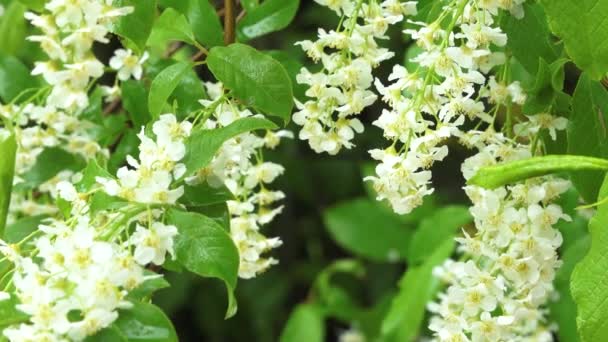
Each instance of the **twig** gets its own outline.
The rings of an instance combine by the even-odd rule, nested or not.
[[[237,24],[239,22],[240,22],[247,13],[245,9],[243,9],[239,14],[236,19]]]
[[[224,0],[224,41],[227,46],[235,41],[235,26],[236,22],[235,13],[235,0]]]
[[[166,58],[170,58],[171,57],[185,45],[181,42],[176,42],[170,46],[164,54],[165,59]]]
[[[107,115],[115,111],[121,104],[121,99],[119,98],[113,101],[104,108],[103,113],[105,115]]]
[[[205,49],[200,49],[196,54],[191,57],[191,61],[195,62],[199,60],[202,57],[207,55],[208,53],[209,52]]]

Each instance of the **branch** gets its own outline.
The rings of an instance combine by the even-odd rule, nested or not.
[[[235,0],[224,0],[224,41],[226,45],[234,43],[235,39],[235,26],[236,22],[235,11]]]

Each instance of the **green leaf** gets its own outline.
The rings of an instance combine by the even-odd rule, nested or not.
[[[41,11],[44,10],[45,0],[19,0],[19,1],[30,9],[37,11]]]
[[[398,216],[387,211],[374,201],[366,198],[362,198],[342,203],[325,211],[324,216],[325,225],[335,241],[342,247],[355,254],[375,261],[384,262],[388,261],[392,262],[404,260],[408,252],[408,247],[413,231],[401,222]]]
[[[204,167],[207,166],[224,142],[243,133],[255,130],[264,129],[277,129],[276,125],[270,121],[262,118],[250,117],[240,119],[225,127],[211,130],[199,130],[194,132],[189,138],[186,144],[187,148],[187,152],[184,161],[188,171],[191,174]]]
[[[554,283],[559,295],[559,300],[549,302],[550,314],[550,319],[558,324],[559,328],[557,332],[560,341],[575,342],[579,340],[576,324],[577,309],[576,304],[572,298],[570,287],[571,274],[575,266],[585,255],[589,248],[590,240],[587,236],[578,240],[569,248],[564,251],[561,257],[563,264],[557,271]]]
[[[446,240],[442,244],[437,246],[430,257],[421,265],[409,268],[399,283],[399,293],[394,297],[391,307],[384,320],[381,329],[382,335],[386,338],[391,338],[398,341],[412,341],[418,334],[425,312],[427,303],[432,299],[438,288],[438,282],[433,276],[432,272],[433,268],[444,262],[451,255],[454,245],[454,240]]]
[[[142,301],[149,300],[155,291],[162,289],[170,287],[169,283],[163,276],[157,277],[147,280],[128,294],[129,299],[133,299],[138,301]],[[145,271],[147,276],[156,275],[155,273],[149,271]]]
[[[191,67],[183,76],[181,80],[169,98],[168,103],[177,105],[176,112],[177,117],[183,119],[196,110],[203,108],[199,101],[199,100],[207,98],[203,83],[202,82],[194,70]]]
[[[188,206],[188,211],[198,213],[210,218],[216,222],[223,227],[225,231],[230,232],[230,224],[231,216],[226,202],[222,202],[220,203],[212,204],[200,206]]]
[[[555,45],[551,41],[551,34],[548,27],[546,17],[542,7],[535,3],[524,3],[525,17],[518,19],[511,15],[506,15],[501,25],[502,29],[508,35],[508,47],[517,59],[531,75],[536,75],[539,67],[539,60],[543,60],[550,63],[557,59],[559,55]]]
[[[116,327],[112,324],[111,326],[100,331],[96,334],[88,337],[83,341],[88,342],[127,342],[129,341],[125,335]]]
[[[241,0],[241,2],[243,6],[246,11],[250,11],[259,6],[260,0]]]
[[[209,48],[224,45],[223,32],[223,28],[219,18],[215,9],[208,0],[187,0],[188,8],[186,13],[184,13],[187,17],[194,32],[195,38]],[[178,0],[183,2],[185,0]]]
[[[217,79],[223,83],[226,88],[231,90],[231,94],[246,104],[266,114],[278,116],[288,123],[294,103],[291,81],[287,72],[279,62],[247,45],[239,44],[233,44],[227,47],[215,47],[211,49],[207,59],[207,64],[210,70]]]
[[[599,82],[593,82],[585,72],[580,78],[573,97],[572,108],[568,130],[568,153],[603,158],[608,158],[608,116],[608,93]],[[597,197],[598,192],[603,180],[604,173],[600,171],[586,171],[571,175],[571,179],[581,195],[589,203],[593,203]]]
[[[593,79],[601,79],[608,71],[608,26],[606,22],[608,18],[608,0],[582,0],[578,1],[566,0],[541,0],[540,2],[543,6],[547,15],[551,29],[556,35],[562,39],[567,53],[577,65],[580,68],[589,73]]]
[[[9,299],[0,301],[0,332],[4,328],[11,325],[27,321],[29,316],[15,308],[18,303],[17,297],[16,299],[14,295]]]
[[[184,194],[180,199],[180,203],[181,203],[189,207],[195,206],[204,206],[226,202],[226,201],[235,199],[234,195],[230,191],[226,186],[222,185],[218,187],[213,187],[204,182],[195,186],[185,185],[184,188]]]
[[[453,240],[457,232],[462,229],[465,224],[472,222],[472,219],[466,207],[460,206],[447,206],[437,210],[430,216],[422,220],[420,225],[414,234],[409,245],[408,262],[411,264],[418,264],[423,262],[432,256],[434,247],[442,244],[448,240]]]
[[[598,205],[596,215],[590,220],[589,229],[591,237],[591,246],[589,251],[582,260],[576,266],[572,274],[570,287],[573,298],[577,305],[578,312],[577,321],[579,335],[582,342],[590,342],[601,341],[608,333],[608,274],[606,270],[608,266],[607,250],[608,242],[608,232],[606,228],[608,224],[608,201]],[[608,177],[606,177],[601,188],[598,198],[599,202],[608,198]]]
[[[318,306],[314,304],[300,304],[292,312],[280,337],[280,342],[321,342],[325,341],[324,315],[322,309]]]
[[[81,157],[74,155],[58,147],[46,148],[37,158],[36,162],[33,167],[22,176],[24,183],[21,183],[17,186],[30,189],[36,187],[57,175],[61,171],[66,170],[79,171],[86,165]]]
[[[154,342],[177,342],[178,338],[174,328],[171,322],[166,316],[160,308],[152,304],[139,302],[134,302],[131,309],[120,311],[118,319],[112,325],[129,341]]]
[[[156,76],[152,82],[148,99],[148,106],[152,119],[156,120],[159,116],[163,109],[163,107],[169,97],[173,92],[187,72],[191,70],[192,66],[190,63],[182,62],[178,62],[164,69]]]
[[[0,132],[0,212],[0,236],[3,236],[12,192],[13,179],[15,168],[15,162],[17,147],[17,143],[14,135],[5,130]]]
[[[4,13],[0,18],[0,40],[2,47],[1,51],[3,54],[12,55],[16,54],[24,44],[27,33],[27,27],[24,15],[26,8],[23,4],[18,1],[12,1],[6,8]],[[0,88],[7,83],[0,77]]]
[[[128,15],[119,17],[115,22],[112,31],[116,34],[127,40],[140,55],[145,51],[146,43],[151,33],[156,15],[156,0],[115,0],[113,5],[118,8],[129,6],[134,8],[134,11]]]
[[[28,216],[20,219],[12,224],[7,226],[4,233],[4,240],[8,243],[17,243],[21,241],[26,237],[38,229],[38,226],[49,216],[43,215],[38,215],[36,216]]]
[[[536,77],[533,84],[525,89],[528,97],[523,109],[527,113],[539,113],[544,111],[561,110],[565,111],[569,109],[569,96],[563,92],[564,82],[564,65],[568,60],[563,58],[556,60],[549,64],[541,57],[538,61],[538,69],[535,73]]]
[[[137,131],[131,129],[123,133],[123,135],[111,156],[108,162],[108,170],[111,174],[115,174],[117,170],[120,166],[124,165],[127,155],[136,155],[138,152],[138,146],[140,142],[139,138],[137,136]]]
[[[186,17],[174,9],[172,8],[167,8],[156,21],[152,29],[152,31],[147,42],[150,45],[164,45],[170,41],[182,41],[194,45],[195,41],[194,34]]]
[[[476,175],[469,180],[467,184],[493,189],[504,185],[513,183],[530,178],[537,177],[560,172],[593,170],[604,171],[608,170],[608,160],[604,159],[590,157],[567,155],[546,155],[548,156],[537,157],[505,163],[493,166],[485,167],[478,171]]]
[[[293,87],[294,97],[300,99],[305,98],[305,93],[307,89],[306,85],[297,83],[296,79],[303,65],[302,63],[290,54],[284,51],[278,50],[265,51],[265,53],[269,55],[276,60],[281,63],[288,73],[291,79],[291,83]]]
[[[102,105],[103,95],[101,87],[96,87],[95,89],[89,97],[89,101],[88,106],[84,109],[80,115],[81,119],[87,120],[96,124],[101,125],[103,122],[103,110]]]
[[[167,223],[177,226],[179,233],[175,241],[175,251],[176,257],[180,264],[190,271],[204,277],[214,277],[224,281],[228,289],[229,303],[227,317],[232,316],[236,311],[236,305],[234,301],[233,292],[236,287],[239,265],[239,253],[230,236],[217,222],[205,216],[196,213],[184,212],[172,209],[168,213]]]
[[[76,189],[81,193],[85,193],[90,191],[97,184],[96,177],[100,177],[104,178],[113,179],[114,177],[107,171],[100,166],[99,165],[96,160],[90,160],[87,165],[82,172],[82,178],[76,185]]]
[[[343,321],[348,322],[356,320],[358,316],[364,310],[346,289],[331,281],[336,274],[349,275],[359,278],[365,276],[365,270],[360,261],[349,259],[334,261],[320,273],[315,281],[314,286],[315,295],[318,296],[319,302],[324,307],[326,316],[335,317]]]
[[[20,61],[14,57],[10,56],[0,55],[0,97],[6,104],[19,95],[23,90],[40,87],[37,79],[31,76],[29,67],[27,67]]]
[[[124,108],[130,115],[134,127],[139,128],[145,125],[152,120],[147,105],[148,93],[143,83],[133,80],[128,80],[121,83],[122,104]]]
[[[238,23],[237,28],[239,36],[239,40],[244,41],[262,36],[269,33],[281,30],[288,26],[294,18],[299,6],[299,0],[266,0],[261,5],[249,10],[244,18]]]

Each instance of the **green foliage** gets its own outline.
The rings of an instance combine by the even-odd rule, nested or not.
[[[22,312],[16,309],[16,305],[20,302],[13,296],[11,298],[6,300],[0,301],[0,331],[4,330],[8,326],[26,321],[28,318],[28,316]]]
[[[580,68],[589,73],[590,77],[594,79],[601,79],[608,71],[608,45],[606,41],[608,37],[608,26],[605,22],[608,18],[608,0],[583,0],[575,2],[568,0],[541,0],[540,2],[544,8],[548,18],[551,29],[556,35],[562,39],[567,53]]]
[[[114,24],[113,32],[120,36],[125,40],[127,45],[135,50],[138,54],[142,54],[145,49],[146,43],[149,37],[156,18],[156,0],[115,0],[114,4],[119,7],[130,6],[135,10],[129,15],[120,17]]]
[[[454,239],[457,233],[462,229],[465,224],[472,222],[472,218],[465,206],[446,206],[436,210],[429,216],[423,219],[413,235],[409,245],[409,251],[407,258],[410,265],[422,263],[432,256],[434,252],[434,248]]]
[[[63,170],[79,171],[86,165],[81,157],[71,154],[62,149],[57,147],[45,149],[38,157],[34,166],[23,175],[24,182],[19,184],[19,187],[30,189],[36,187],[52,178]]]
[[[16,139],[14,134],[9,134],[5,132],[5,134],[0,134],[0,212],[0,236],[4,234],[4,230],[12,191],[13,179],[15,167],[15,162],[17,147]]]
[[[209,48],[214,46],[223,45],[223,28],[215,9],[212,5],[209,0],[171,0],[169,1],[165,1],[166,5],[174,8],[186,16],[196,39],[204,45]]]
[[[157,19],[153,27],[150,35],[147,41],[147,45],[163,45],[171,41],[181,41],[190,44],[195,44],[195,39],[193,31],[188,21],[184,15],[172,8],[166,8],[163,12]]]
[[[339,204],[325,211],[324,216],[325,225],[332,237],[340,246],[357,255],[379,262],[392,262],[404,260],[408,252],[409,242],[413,233],[412,229],[403,224],[399,217],[384,208],[372,200],[361,198]]]
[[[538,61],[538,69],[535,73],[536,77],[533,82],[526,90],[528,98],[523,109],[525,113],[538,113],[556,111],[565,111],[569,109],[569,96],[563,92],[564,78],[564,65],[568,59],[559,59],[554,61],[549,64],[542,57]]]
[[[138,287],[130,292],[128,296],[130,300],[143,301],[147,301],[151,298],[153,293],[161,289],[167,288],[171,286],[167,280],[163,277],[155,277],[147,280],[142,284]],[[149,275],[154,275],[154,273],[148,271]]]
[[[24,15],[26,8],[20,1],[12,1],[6,8],[4,13],[0,18],[0,38],[1,46],[0,53],[9,55],[13,55],[17,53],[23,45],[26,37],[26,22]],[[4,86],[8,83],[1,78],[1,71],[0,73],[0,86]]]
[[[589,227],[591,238],[591,246],[588,253],[575,267],[571,277],[571,288],[572,296],[577,305],[578,313],[577,324],[580,337],[582,342],[598,341],[608,334],[608,309],[606,305],[608,297],[608,275],[605,271],[608,266],[608,258],[606,258],[606,247],[608,243],[608,231],[606,227],[608,223],[608,205],[605,201],[598,206],[596,215],[590,220]],[[599,193],[598,200],[603,201],[608,197],[608,177],[606,177]]]
[[[190,63],[182,62],[178,62],[161,71],[154,79],[152,82],[148,98],[148,106],[152,119],[157,119],[163,110],[163,108],[167,100],[179,84],[182,78],[191,70],[192,66]]]
[[[19,0],[19,2],[20,2],[26,6],[28,8],[36,11],[40,11],[44,9],[45,1],[46,0]]]
[[[192,207],[204,206],[226,202],[226,201],[235,199],[234,196],[226,186],[222,185],[215,187],[210,186],[205,182],[194,186],[186,185],[184,188],[184,195],[180,198],[180,202],[187,206]]]
[[[323,311],[316,304],[299,304],[291,314],[281,335],[280,342],[321,342],[325,340],[324,319]]]
[[[242,0],[241,2],[243,6],[246,11],[250,11],[254,9],[260,5],[261,0]]]
[[[294,103],[291,81],[287,72],[279,62],[247,45],[239,44],[233,44],[227,47],[216,47],[210,50],[207,60],[208,67],[213,74],[227,89],[231,90],[231,94],[245,104],[267,114],[279,117],[288,123]]]
[[[239,22],[237,27],[239,36],[239,40],[244,41],[262,36],[269,33],[281,30],[288,26],[294,18],[299,6],[299,0],[266,0],[261,5],[250,9],[244,18]]]
[[[550,156],[535,157],[483,168],[477,172],[478,173],[467,182],[470,184],[492,189],[508,184],[518,182],[526,179],[560,172],[571,171],[584,171],[591,170],[604,171],[608,170],[608,160],[598,158],[569,155],[548,155]]]
[[[118,320],[114,322],[110,328],[112,338],[104,337],[106,341],[121,341],[114,339],[119,336],[126,341],[159,342],[177,342],[178,338],[174,328],[171,322],[165,315],[161,309],[152,304],[139,302],[135,302],[131,309],[121,311]]]
[[[171,210],[168,215],[168,223],[178,227],[179,233],[175,241],[175,251],[178,262],[188,270],[201,276],[218,278],[225,282],[228,289],[229,305],[226,316],[230,317],[236,313],[236,305],[232,293],[236,287],[239,264],[239,256],[238,251],[231,238],[225,230],[213,220],[200,214]]]
[[[31,216],[25,217],[11,224],[6,226],[4,233],[3,239],[8,243],[18,243],[26,237],[38,229],[38,225],[45,219],[49,217],[41,214],[36,216]]]
[[[590,239],[586,236],[575,241],[570,247],[566,249],[562,255],[563,264],[557,272],[554,282],[556,289],[559,293],[559,299],[549,304],[551,312],[550,316],[559,326],[558,334],[560,341],[575,342],[579,340],[576,324],[577,309],[576,304],[572,298],[570,284],[572,272],[574,268],[583,258],[589,249]]]
[[[556,46],[551,41],[551,34],[549,30],[545,14],[542,7],[538,4],[534,3],[526,3],[524,7],[525,14],[524,18],[519,19],[508,15],[504,17],[501,27],[508,36],[508,48],[518,60],[531,75],[536,75],[539,68],[539,59],[550,63],[556,60],[560,56]]]
[[[314,292],[327,317],[337,318],[345,322],[357,321],[363,309],[347,290],[332,280],[340,276],[350,275],[361,279],[365,275],[365,270],[362,264],[356,260],[347,259],[335,261],[319,273],[314,283]]]
[[[249,117],[240,119],[225,127],[211,130],[199,130],[193,133],[189,138],[187,142],[187,153],[184,161],[189,173],[195,172],[208,164],[224,142],[240,134],[250,131],[262,129],[273,129],[277,126],[270,121],[262,118]]]
[[[144,126],[151,120],[151,115],[148,108],[148,93],[144,85],[140,82],[133,80],[128,80],[121,83],[122,103],[124,108],[130,115],[131,120],[136,128]]]
[[[608,134],[607,127],[608,120],[606,116],[608,112],[608,93],[600,83],[592,81],[585,72],[580,78],[573,96],[572,112],[568,129],[568,153],[603,158],[608,158]],[[582,196],[588,203],[593,203],[597,197],[598,192],[602,183],[604,174],[602,171],[586,171],[572,174],[571,179]]]
[[[82,178],[76,185],[77,190],[82,193],[86,193],[92,190],[97,183],[96,178],[99,177],[110,179],[114,178],[111,174],[100,166],[95,160],[90,160],[87,165],[82,171]]]
[[[30,71],[23,63],[13,56],[4,55],[0,54],[0,98],[6,103],[13,100],[25,90],[39,87],[38,79],[30,75]]]
[[[431,255],[420,265],[408,269],[399,283],[399,293],[394,297],[389,311],[383,321],[381,331],[383,336],[388,339],[393,339],[396,341],[411,341],[417,336],[424,316],[426,305],[433,297],[438,289],[438,281],[433,277],[432,272],[433,268],[439,265],[449,257],[452,252],[455,243],[453,239],[448,239],[436,246]],[[426,248],[432,248],[430,245]]]

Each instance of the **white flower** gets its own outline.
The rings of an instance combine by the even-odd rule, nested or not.
[[[118,71],[117,77],[121,80],[125,81],[132,77],[137,80],[141,78],[143,71],[142,64],[150,57],[146,51],[141,57],[135,56],[131,50],[119,49],[115,51],[115,55],[110,59],[110,66],[114,69]]]
[[[174,242],[173,238],[178,234],[178,229],[174,226],[165,225],[159,222],[155,222],[147,229],[138,224],[136,230],[131,237],[130,242],[135,247],[134,255],[134,259],[142,266],[152,263],[159,265],[163,265],[167,253],[174,257],[174,249],[173,251]]]
[[[77,191],[71,182],[66,181],[62,181],[57,184],[57,189],[59,196],[60,197],[65,200],[69,202],[72,202],[78,199],[78,193]]]

